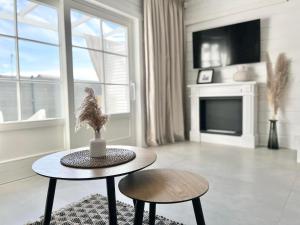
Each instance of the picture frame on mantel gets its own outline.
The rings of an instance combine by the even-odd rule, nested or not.
[[[214,70],[212,69],[202,69],[204,70],[199,70],[197,78],[197,84],[203,84],[212,83],[213,79]]]

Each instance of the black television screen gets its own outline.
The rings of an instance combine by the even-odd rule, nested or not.
[[[227,26],[196,32],[193,33],[193,62],[194,68],[212,68],[231,65],[237,64],[254,63],[260,61],[260,20],[252,20],[254,21],[245,22]]]

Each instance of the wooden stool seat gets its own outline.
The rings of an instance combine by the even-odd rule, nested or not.
[[[168,204],[188,201],[192,201],[193,203],[197,224],[205,225],[201,204],[199,198],[207,192],[209,187],[208,181],[204,178],[190,172],[177,170],[165,169],[152,169],[150,170],[146,170],[130,174],[124,178],[119,183],[119,188],[122,193],[136,202],[136,207],[135,224],[141,224],[143,216],[144,204],[145,202],[150,203],[150,209],[149,224],[154,224],[155,218],[155,204]]]

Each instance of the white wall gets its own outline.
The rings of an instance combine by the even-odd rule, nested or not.
[[[279,53],[284,51],[292,61],[290,69],[290,77],[288,85],[282,101],[282,109],[279,116],[279,136],[280,146],[288,148],[295,149],[296,135],[300,133],[300,125],[298,118],[300,115],[300,79],[299,75],[300,71],[300,30],[298,29],[300,22],[300,18],[299,14],[300,8],[300,0],[294,0],[287,1],[283,0],[250,0],[246,1],[242,0],[188,0],[186,4],[185,16],[186,32],[186,84],[192,84],[196,82],[197,74],[197,70],[193,70],[192,59],[192,32],[236,23],[261,18],[261,41],[262,61],[264,61],[265,51],[269,52],[274,61]],[[265,62],[249,65],[249,69],[252,71],[254,79],[259,83],[258,122],[259,144],[265,146],[267,142],[268,128],[268,120],[270,113],[265,94],[266,75]],[[237,66],[231,66],[223,68],[216,69],[215,78],[217,82],[232,82],[232,75],[236,72]],[[189,117],[189,104],[187,104],[187,114]]]

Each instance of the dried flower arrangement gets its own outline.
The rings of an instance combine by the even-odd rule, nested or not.
[[[107,122],[108,120],[108,116],[102,113],[102,111],[98,103],[93,89],[88,87],[84,89],[87,94],[82,103],[78,111],[76,118],[76,128],[74,129],[78,130],[82,127],[84,126],[86,127],[90,126],[95,132],[96,136],[100,135],[100,131]]]
[[[267,77],[267,98],[272,111],[272,120],[276,120],[277,115],[280,107],[280,102],[284,89],[286,86],[288,79],[288,75],[289,61],[285,55],[284,53],[279,54],[274,70],[271,62],[269,54],[267,53],[266,57]]]

